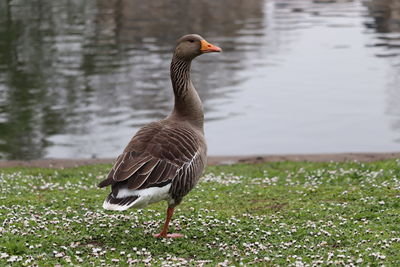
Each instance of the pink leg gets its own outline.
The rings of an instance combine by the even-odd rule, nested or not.
[[[167,215],[166,220],[165,222],[162,230],[161,233],[157,234],[155,234],[152,236],[159,238],[159,237],[168,238],[174,238],[183,237],[183,235],[181,234],[176,234],[178,233],[172,234],[168,234],[168,231],[169,223],[174,212],[174,208],[168,207],[167,211]]]

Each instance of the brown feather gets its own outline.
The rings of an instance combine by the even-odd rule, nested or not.
[[[115,171],[113,178],[116,181],[123,181],[129,178],[134,174],[148,162],[151,158],[150,156],[146,156],[142,158],[132,158],[128,159],[121,164],[119,168]]]
[[[141,175],[145,175],[150,174],[157,165],[160,160],[159,159],[151,158],[140,170]]]
[[[167,163],[164,161],[160,160],[155,168],[152,170],[151,175],[148,176],[145,183],[141,185],[138,189],[144,189],[152,186],[153,185],[157,184],[159,179],[161,178],[167,166]]]

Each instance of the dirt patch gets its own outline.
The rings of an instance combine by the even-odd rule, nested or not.
[[[270,209],[274,211],[279,211],[283,209],[284,207],[288,206],[288,203],[284,202],[280,203],[281,202],[275,202],[278,200],[274,198],[271,199],[255,199],[249,200],[253,203],[257,205],[255,206],[257,207],[253,207],[252,210],[263,210],[266,208]],[[263,204],[261,206],[256,204]]]
[[[285,207],[286,206],[288,206],[288,203],[275,203],[266,207],[270,208],[269,209],[275,210],[273,211],[278,211]]]
[[[400,152],[394,152],[390,153],[349,153],[327,154],[300,154],[278,155],[267,155],[245,156],[212,157],[209,158],[209,162],[211,165],[229,163],[261,163],[268,162],[291,161],[321,162],[328,162],[332,161],[337,162],[353,161],[368,162],[377,161],[387,159],[391,159],[400,158]]]
[[[114,162],[114,159],[109,158],[107,159],[43,159],[27,161],[18,160],[4,161],[0,161],[0,168],[9,167],[31,167],[52,168],[66,168],[82,166],[86,165],[101,164],[110,164]]]
[[[282,155],[265,155],[243,156],[210,156],[208,159],[208,165],[217,165],[241,163],[261,163],[268,162],[291,161],[322,162],[327,162],[332,161],[337,162],[352,161],[369,162],[387,159],[400,158],[400,152],[395,152],[391,153],[350,153],[328,154],[304,154]],[[106,158],[104,159],[44,159],[28,161],[13,160],[9,161],[0,161],[0,168],[21,166],[32,167],[63,168],[75,167],[84,165],[101,164],[111,164],[116,159]]]

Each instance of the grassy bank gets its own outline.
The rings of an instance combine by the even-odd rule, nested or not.
[[[204,265],[252,263],[267,265],[335,264],[360,265],[400,265],[400,161],[389,160],[372,163],[296,163],[290,162],[209,167],[198,187],[190,193],[176,211],[170,230],[185,234],[184,239],[160,240],[153,238],[151,234],[159,231],[164,219],[165,203],[155,204],[143,210],[130,210],[120,213],[101,210],[101,204],[108,191],[95,187],[108,171],[109,165],[98,165],[60,170],[31,168],[12,168],[0,169],[0,265],[78,265],[120,265],[179,264]]]

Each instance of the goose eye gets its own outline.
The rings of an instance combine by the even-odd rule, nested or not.
[[[189,40],[190,43],[194,43],[196,41],[192,40]]]

